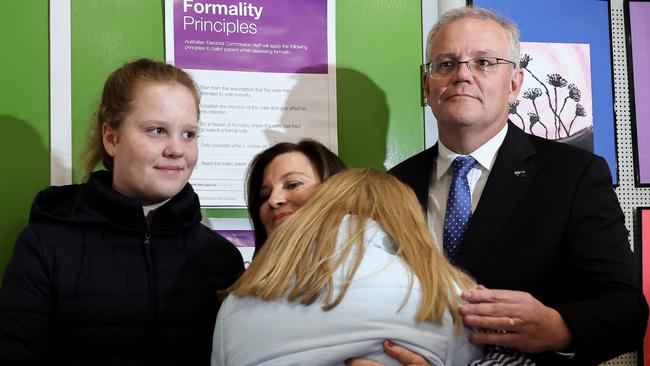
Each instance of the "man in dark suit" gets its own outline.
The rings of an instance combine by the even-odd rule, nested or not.
[[[512,22],[484,9],[462,8],[445,13],[429,35],[426,68],[423,79],[427,101],[437,119],[439,143],[394,167],[390,172],[413,188],[427,214],[434,237],[447,250],[446,213],[459,208],[448,206],[448,195],[455,177],[450,167],[458,156],[474,158],[463,183],[471,200],[471,216],[457,246],[452,246],[452,261],[473,276],[483,287],[462,292],[467,303],[460,307],[466,326],[494,330],[472,334],[473,342],[511,347],[527,353],[540,365],[596,364],[637,348],[647,327],[648,307],[639,286],[637,259],[631,251],[623,215],[613,189],[607,164],[602,158],[570,146],[527,135],[508,121],[508,104],[516,100],[523,81],[523,71],[518,67],[519,51],[518,30]]]

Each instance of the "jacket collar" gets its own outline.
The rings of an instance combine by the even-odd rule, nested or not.
[[[85,189],[85,197],[90,208],[100,213],[116,226],[138,229],[146,228],[147,224],[143,211],[142,201],[124,196],[112,188],[112,173],[108,171],[98,171],[91,174]],[[190,185],[186,184],[181,191],[156,210],[151,223],[151,229],[167,231],[177,230],[200,221],[201,216],[198,198]]]

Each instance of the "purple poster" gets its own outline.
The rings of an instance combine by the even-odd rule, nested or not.
[[[176,65],[184,68],[195,69],[294,73],[307,70],[311,73],[327,73],[327,0],[254,0],[244,1],[222,0],[176,0],[174,4],[174,49]]]
[[[306,137],[317,140],[336,152],[337,148],[336,109],[335,0],[165,0],[165,40],[167,61],[185,69],[192,75],[201,92],[199,144],[199,159],[190,181],[198,195],[203,207],[244,207],[244,181],[246,169],[253,157],[262,150],[278,142],[295,142]]]
[[[636,171],[636,185],[641,186],[650,186],[650,55],[650,2],[630,1],[626,12],[628,28],[628,62],[630,77],[632,109],[634,149],[635,155],[634,159]]]
[[[254,232],[248,219],[234,218],[207,218],[202,221],[202,223],[234,244],[241,253],[246,267],[250,264],[255,249]]]

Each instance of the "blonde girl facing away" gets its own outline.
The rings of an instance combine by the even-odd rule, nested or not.
[[[352,169],[330,177],[304,206],[273,231],[247,271],[231,288],[218,316],[213,343],[212,365],[328,365],[343,364],[347,358],[361,357],[394,366],[396,362],[383,352],[382,343],[387,338],[420,354],[432,365],[464,365],[481,356],[481,350],[467,341],[467,333],[457,310],[460,290],[475,286],[472,280],[447,262],[432,241],[421,209],[413,192],[394,177],[369,169]]]

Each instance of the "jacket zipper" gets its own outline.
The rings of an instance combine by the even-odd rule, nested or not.
[[[149,351],[149,361],[154,364],[157,359],[157,355],[155,351],[155,346],[157,343],[158,324],[157,323],[157,306],[156,275],[153,260],[150,240],[151,236],[150,232],[146,232],[144,238],[143,244],[145,261],[146,265],[148,284],[149,318],[147,326],[147,339]]]
[[[151,233],[147,232],[144,237],[144,243],[145,260],[147,265],[148,271],[148,275],[149,273],[149,268],[153,269],[153,261],[151,251],[151,247],[150,243]],[[151,280],[150,283],[151,285]]]

